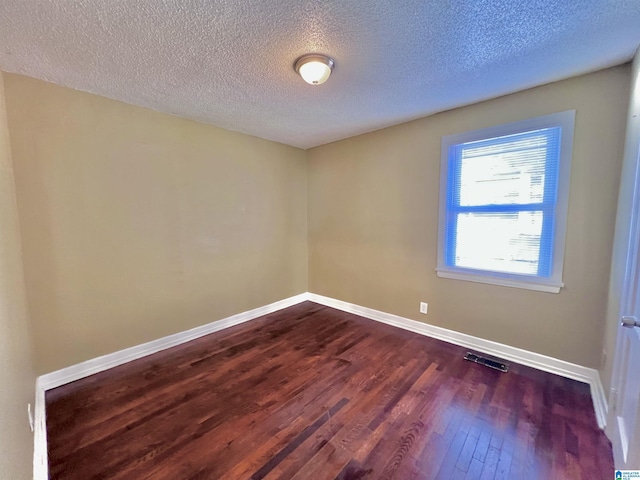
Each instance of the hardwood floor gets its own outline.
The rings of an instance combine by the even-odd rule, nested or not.
[[[465,349],[308,302],[304,303],[101,373],[47,392],[47,421],[50,479],[394,479],[613,479],[613,463],[610,443],[597,427],[588,385],[513,364],[507,374],[463,360]]]

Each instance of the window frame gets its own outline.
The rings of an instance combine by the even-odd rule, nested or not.
[[[438,253],[436,273],[438,277],[554,293],[559,293],[564,284],[562,280],[570,182],[571,163],[575,120],[575,109],[562,112],[466,132],[443,136],[441,142],[440,199],[438,233]],[[560,148],[557,183],[557,191],[553,219],[553,244],[551,248],[552,261],[549,277],[534,275],[506,273],[452,266],[446,264],[446,229],[449,210],[447,193],[451,176],[450,167],[459,168],[450,158],[450,150],[461,144],[532,131],[551,127],[560,127]]]

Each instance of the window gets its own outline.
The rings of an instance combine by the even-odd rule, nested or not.
[[[437,275],[441,277],[472,281],[558,293],[562,285],[562,274],[573,130],[575,111],[568,111],[502,126],[443,137],[442,150],[438,261]]]

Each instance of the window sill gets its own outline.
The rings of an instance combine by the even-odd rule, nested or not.
[[[525,280],[517,278],[478,274],[461,271],[438,268],[436,270],[438,277],[466,281],[517,288],[552,293],[559,293],[564,284],[549,281],[544,283]]]

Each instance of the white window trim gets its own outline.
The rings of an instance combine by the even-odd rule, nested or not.
[[[441,143],[440,200],[439,210],[437,276],[444,278],[526,289],[554,293],[559,293],[564,284],[562,280],[569,193],[572,151],[575,119],[575,109],[516,122],[467,132],[444,136]],[[533,276],[503,273],[446,266],[444,260],[446,209],[449,149],[453,145],[556,126],[562,128],[558,182],[558,194],[556,203],[552,274],[548,279]]]

